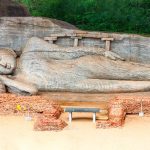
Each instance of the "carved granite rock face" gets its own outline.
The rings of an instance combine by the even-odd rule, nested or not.
[[[12,48],[17,54],[18,55],[20,55],[22,51],[22,49],[25,45],[28,40],[32,37],[39,37],[43,38],[46,36],[48,36],[53,33],[59,33],[74,32],[70,29],[77,29],[76,27],[68,23],[61,21],[60,21],[53,19],[48,19],[37,17],[0,17],[0,47]]]
[[[6,91],[4,84],[0,81],[0,93],[5,93]]]
[[[121,56],[127,60],[146,64],[150,64],[150,38],[138,35],[130,34],[122,34],[110,33],[94,32],[90,32],[77,30],[74,26],[64,22],[53,19],[49,19],[37,17],[5,17],[1,17],[0,20],[0,47],[7,47],[12,48],[19,56],[21,53],[23,48],[28,40],[32,37],[39,37],[43,39],[44,39],[44,37],[50,36],[53,34],[70,34],[75,35],[77,32],[79,37],[83,37],[79,40],[79,46],[94,46],[104,48],[105,46],[105,41],[100,38],[93,38],[95,34],[96,36],[97,37],[106,37],[104,38],[110,37],[115,39],[111,42],[111,51]],[[74,41],[72,38],[68,37],[59,37],[55,43],[56,44],[62,46],[73,46]],[[85,33],[87,33],[86,37]]]
[[[6,74],[4,75],[9,74],[13,73],[13,72],[16,68],[16,55],[14,51],[12,49],[0,48],[0,74]]]
[[[72,26],[60,21],[28,17],[30,18],[2,18],[0,32],[2,32],[1,37],[0,46],[13,48],[13,50],[4,48],[0,49],[0,55],[1,59],[0,64],[0,79],[3,85],[6,85],[8,91],[28,95],[37,94],[38,91],[63,91],[78,92],[101,93],[129,92],[150,91],[150,80],[149,49],[150,38],[148,38],[136,35],[128,35],[112,34],[96,32],[90,32],[77,30]],[[18,54],[21,56],[16,59],[16,58],[14,51]],[[128,62],[130,60],[141,63]],[[35,35],[42,38],[31,37]],[[130,43],[125,41],[130,39]],[[142,51],[144,53],[138,53],[138,51]],[[130,58],[134,55],[133,59]],[[143,64],[147,62],[147,65]],[[130,50],[130,52],[126,51]],[[64,29],[69,28],[71,29]]]
[[[86,47],[64,47],[53,44],[50,44],[41,39],[37,38],[31,38],[27,43],[18,62],[19,70],[14,77],[6,77],[1,75],[0,78],[7,87],[12,92],[24,94],[35,94],[39,91],[59,91],[82,92],[100,93],[123,92],[150,91],[150,67],[138,64],[132,63],[126,61],[122,61],[121,62],[122,58],[116,54],[110,51],[106,51],[102,48]]]

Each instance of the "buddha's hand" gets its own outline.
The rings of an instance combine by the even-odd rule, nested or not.
[[[16,66],[16,57],[13,51],[9,49],[0,49],[0,74],[11,74],[15,68]]]
[[[104,54],[104,56],[112,60],[121,60],[123,61],[126,60],[117,54],[113,52],[109,51],[105,51]]]

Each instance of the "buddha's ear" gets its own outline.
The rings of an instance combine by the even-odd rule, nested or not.
[[[11,54],[16,58],[17,56],[14,50],[13,50],[9,48],[2,48],[0,49],[6,51]]]
[[[8,50],[12,55],[13,53],[14,58],[15,57],[16,59],[17,55],[12,49],[8,48],[5,49]]]

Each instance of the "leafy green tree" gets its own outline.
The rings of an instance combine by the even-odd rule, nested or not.
[[[150,34],[150,0],[17,0],[17,1],[26,5],[33,16],[41,16],[45,17],[54,18],[66,21],[71,23],[82,29],[99,31],[122,32],[135,33],[139,33]]]

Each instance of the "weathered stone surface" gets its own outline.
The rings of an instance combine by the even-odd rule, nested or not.
[[[5,93],[6,91],[5,85],[0,81],[0,93]]]
[[[28,39],[34,36],[42,38],[50,36],[52,34],[59,34],[61,33],[65,35],[66,34],[74,35],[83,37],[85,38],[80,39],[79,42],[79,46],[94,46],[104,48],[105,46],[105,41],[102,41],[101,38],[114,38],[114,41],[111,42],[111,51],[112,51],[118,54],[123,57],[127,60],[141,63],[148,64],[150,63],[150,54],[149,50],[150,46],[149,44],[150,42],[150,38],[138,35],[128,34],[105,33],[99,32],[89,32],[85,31],[75,30],[76,28],[73,26],[64,22],[51,19],[28,17],[24,18],[16,17],[18,18],[10,17],[12,18],[7,17],[4,17],[0,18],[0,47],[8,47],[13,49],[20,55],[21,51]],[[62,36],[62,37],[58,39],[55,43],[59,45],[68,46],[73,46],[75,40],[68,37]]]
[[[28,17],[30,18],[1,18],[1,26],[0,30],[3,34],[0,35],[4,44],[3,46],[13,47],[16,52],[22,54],[15,62],[15,57],[11,49],[6,57],[7,49],[0,49],[1,53],[2,61],[0,61],[0,79],[8,88],[8,92],[18,93],[26,95],[32,95],[37,94],[38,91],[60,91],[79,92],[102,93],[127,92],[150,91],[150,68],[149,64],[145,65],[144,64],[132,63],[128,61],[120,61],[128,58],[123,54],[123,58],[118,55],[121,51],[129,48],[135,47],[134,43],[125,49],[124,46],[115,53],[114,54],[115,48],[118,48],[119,42],[113,49],[113,42],[118,41],[123,41],[130,38],[131,42],[134,38],[138,39],[142,38],[148,43],[149,38],[133,35],[126,35],[92,32],[75,30],[75,27],[66,23],[59,21]],[[50,39],[56,39],[51,44],[39,38],[34,37],[30,38],[30,36],[36,35],[44,39],[49,33]],[[106,42],[106,46],[101,47],[100,40],[104,42],[103,40],[107,41],[111,40],[112,44]],[[7,41],[7,37],[10,42],[13,41],[11,45],[4,45],[9,42]],[[141,54],[136,57],[139,60],[141,57],[145,59]],[[29,39],[21,52],[21,48],[25,43]],[[99,43],[96,47],[95,43],[95,39]],[[145,47],[149,45],[141,42]],[[7,74],[12,74],[8,77],[3,75]],[[77,37],[79,41],[74,41]],[[112,45],[112,50],[108,51]],[[90,43],[94,41],[94,45]],[[16,66],[17,61],[17,68]]]
[[[0,48],[0,74],[11,74],[16,68],[16,55],[14,51],[12,49]]]
[[[125,92],[150,91],[150,68],[146,66],[142,66],[138,64],[134,64],[126,61],[118,61],[122,59],[122,58],[116,54],[110,51],[106,51],[102,48],[88,47],[64,47],[53,44],[50,44],[38,38],[31,38],[27,43],[18,62],[19,70],[14,77],[10,78],[0,75],[0,78],[6,86],[8,86],[11,91],[28,94],[34,95],[39,91],[60,91],[83,92],[89,92],[93,93],[98,92],[104,93],[119,92]]]
[[[64,33],[69,32],[67,33],[73,32],[72,30],[68,30],[65,28],[72,29],[76,29],[74,26],[64,22],[53,19],[48,19],[37,17],[1,17],[0,20],[0,47],[5,47],[14,49],[15,51],[18,55],[21,54],[22,48],[23,47],[24,47],[29,38],[34,37],[39,37],[44,39],[44,37],[49,36],[53,33]]]

